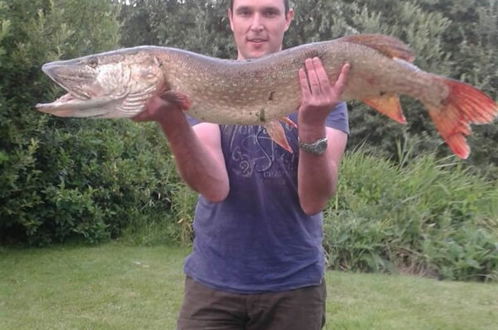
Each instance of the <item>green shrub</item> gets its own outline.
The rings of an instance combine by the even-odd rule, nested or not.
[[[185,246],[190,246],[193,239],[193,223],[194,211],[198,195],[184,183],[179,180],[172,179],[167,183],[170,189],[169,200],[171,208],[167,212],[157,213],[153,216],[149,215],[138,219],[132,219],[125,229],[123,234],[118,240],[134,245],[147,246],[162,244],[173,244]]]
[[[78,119],[61,119],[37,112],[34,108],[35,103],[52,100],[62,92],[39,70],[43,63],[61,58],[71,58],[117,47],[119,23],[116,18],[117,10],[111,1],[93,0],[82,1],[72,0],[17,0],[8,2],[0,1],[0,111],[0,242],[26,242],[37,245],[77,238],[90,242],[116,237],[132,221],[163,216],[169,211],[169,183],[172,170],[167,158],[168,153],[164,139],[155,126],[135,124],[127,120],[106,121]]]
[[[371,272],[403,272],[445,279],[498,281],[498,191],[495,183],[487,181],[448,159],[436,160],[433,155],[420,156],[412,160],[406,160],[405,168],[361,150],[346,153],[340,172],[340,180],[337,193],[325,211],[324,228],[325,233],[324,246],[328,255],[330,267],[334,269]],[[132,226],[136,236],[127,237],[135,243],[149,245],[163,242],[166,236],[187,246],[193,237],[192,222],[197,194],[180,182],[171,182],[171,212],[166,222],[147,218],[138,226]]]
[[[325,244],[332,268],[365,271],[402,271],[429,275],[447,279],[470,280],[496,280],[498,265],[498,200],[497,185],[472,174],[457,163],[452,163],[450,158],[443,160],[436,160],[433,155],[419,156],[402,168],[391,162],[360,152],[348,153],[342,166],[337,197],[330,203],[325,222],[326,239]]]

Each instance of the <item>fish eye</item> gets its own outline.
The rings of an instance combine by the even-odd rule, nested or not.
[[[87,64],[89,66],[92,68],[96,68],[98,65],[98,59],[96,57],[92,57],[88,59]]]

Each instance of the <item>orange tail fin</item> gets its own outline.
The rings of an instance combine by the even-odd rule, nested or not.
[[[484,93],[469,85],[461,82],[443,78],[437,78],[443,80],[450,90],[448,97],[443,101],[439,107],[426,105],[430,115],[438,131],[453,152],[459,157],[465,159],[469,156],[470,148],[466,141],[466,136],[470,135],[471,131],[470,124],[479,124],[490,123],[498,114],[498,104]]]

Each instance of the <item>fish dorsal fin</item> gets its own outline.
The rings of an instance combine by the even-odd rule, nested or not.
[[[412,63],[415,59],[415,55],[413,51],[404,43],[398,39],[393,37],[379,34],[360,34],[358,35],[351,35],[343,37],[339,40],[343,41],[358,44],[372,48],[391,58],[399,58]]]

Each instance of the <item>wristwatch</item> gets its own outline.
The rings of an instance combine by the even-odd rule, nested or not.
[[[321,155],[326,151],[328,143],[328,141],[327,137],[325,137],[317,140],[311,143],[305,143],[299,140],[299,147],[303,150],[314,155]]]

